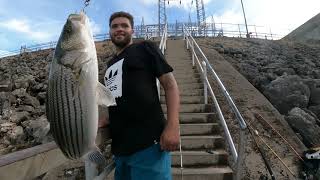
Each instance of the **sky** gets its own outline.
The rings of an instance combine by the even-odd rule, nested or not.
[[[23,45],[29,46],[35,44],[53,41],[57,41],[61,32],[63,26],[69,14],[79,12],[84,6],[84,0],[34,0],[30,1],[24,0],[0,0],[0,54],[18,49]],[[320,0],[243,0],[248,25],[257,25],[259,32],[270,32],[284,36],[320,12]],[[144,19],[144,24],[158,24],[158,0],[91,0],[89,6],[84,9],[90,19],[93,34],[101,34],[109,32],[108,23],[108,18],[113,12],[120,11],[126,11],[132,14],[135,20],[135,24],[141,24],[142,18]],[[244,19],[241,6],[241,0],[204,0],[206,22],[244,24]],[[181,0],[181,4],[176,0],[170,0],[169,5],[166,0],[166,6],[168,22],[188,22],[190,16],[192,21],[196,22],[196,0]],[[252,31],[253,26],[249,26],[249,31]]]

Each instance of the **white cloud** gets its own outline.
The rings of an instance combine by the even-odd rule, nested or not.
[[[196,0],[171,0],[171,1],[169,0],[169,5],[167,1],[166,2],[166,8],[170,8],[174,7],[178,8],[182,8],[187,11],[190,12],[188,11],[195,12],[196,10]],[[205,6],[211,2],[213,0],[205,0],[203,1],[204,5]],[[200,0],[198,1],[201,2]],[[180,3],[181,1],[181,5]]]
[[[31,28],[29,21],[25,20],[11,19],[11,20],[0,22],[0,26],[7,28],[9,30],[25,34],[28,37],[35,40],[40,41],[48,40],[52,35],[50,33],[42,31],[36,30],[34,29],[36,28]]]
[[[320,12],[320,0],[306,0],[302,1],[282,0],[281,1],[275,0],[243,0],[248,25],[255,25],[266,26],[263,28],[261,27],[259,31],[275,33],[281,35],[285,35],[299,26]],[[239,23],[244,24],[244,20],[240,0],[232,0],[229,8],[220,15],[214,14],[214,20],[226,23]],[[207,22],[211,22],[211,18],[207,18]],[[249,31],[254,31],[252,26]]]
[[[139,0],[139,2],[140,2],[144,5],[149,5],[158,4],[158,1],[156,0]]]
[[[90,27],[93,34],[93,35],[98,34],[100,34],[102,31],[101,25],[96,23],[96,22],[91,19],[90,20]]]

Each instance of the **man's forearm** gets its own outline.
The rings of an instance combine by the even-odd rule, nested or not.
[[[179,114],[180,104],[179,91],[177,86],[176,83],[173,83],[173,84],[166,88],[165,90],[165,94],[167,109],[167,121],[168,125],[173,126],[179,127]]]

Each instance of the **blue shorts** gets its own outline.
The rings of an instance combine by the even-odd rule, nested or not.
[[[115,171],[115,180],[172,180],[171,171],[171,158],[170,153],[166,151],[162,151],[159,144],[155,144],[147,148],[137,152],[129,156],[114,156],[116,166]]]

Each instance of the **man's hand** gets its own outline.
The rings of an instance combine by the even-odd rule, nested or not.
[[[180,141],[179,128],[179,126],[174,126],[167,124],[167,125],[161,135],[160,140],[161,149],[167,151],[173,151],[178,149]]]

